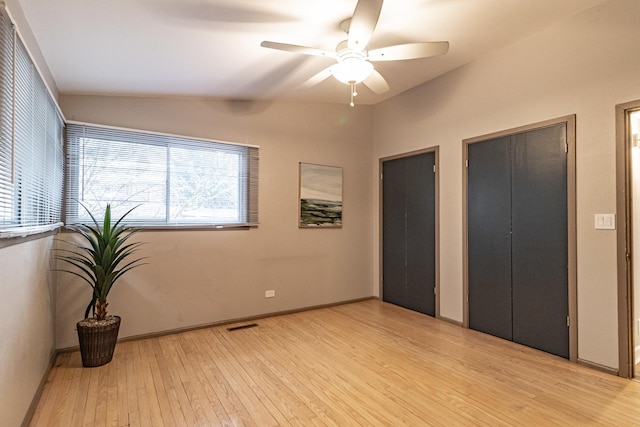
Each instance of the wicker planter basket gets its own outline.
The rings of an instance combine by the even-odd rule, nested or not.
[[[119,316],[111,316],[115,320],[104,325],[99,325],[85,321],[81,321],[77,323],[77,330],[83,367],[97,367],[109,363],[112,359],[114,352],[118,335],[121,319]]]

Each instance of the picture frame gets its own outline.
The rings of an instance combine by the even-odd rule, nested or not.
[[[343,201],[342,197],[343,187],[343,167],[330,166],[300,162],[299,167],[299,215],[298,224],[299,228],[342,228],[342,213]]]

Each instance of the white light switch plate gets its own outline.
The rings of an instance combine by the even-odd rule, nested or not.
[[[615,214],[595,214],[595,229],[610,230],[616,230],[616,221]]]

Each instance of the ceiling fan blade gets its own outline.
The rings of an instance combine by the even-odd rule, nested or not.
[[[349,26],[348,37],[348,48],[355,48],[364,49],[369,41],[377,24],[382,6],[383,0],[359,0],[357,4]]]
[[[296,45],[267,41],[263,41],[261,44],[262,47],[279,50],[290,52],[299,53],[309,55],[321,56],[334,58],[335,54],[334,53],[315,48]]]
[[[371,61],[381,61],[402,60],[422,58],[446,54],[449,49],[449,42],[420,42],[418,43],[411,43],[392,46],[368,51],[368,59]]]
[[[298,89],[306,89],[320,83],[328,78],[332,76],[332,69],[335,65],[335,64],[331,66],[324,69],[310,78],[308,80],[298,87]]]
[[[388,84],[382,75],[378,71],[374,70],[363,82],[367,87],[377,94],[381,94],[386,92],[390,89]]]

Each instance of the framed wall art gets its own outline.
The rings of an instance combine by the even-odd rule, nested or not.
[[[337,167],[313,164],[300,162],[299,167],[299,228],[342,228],[342,167]]]

